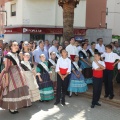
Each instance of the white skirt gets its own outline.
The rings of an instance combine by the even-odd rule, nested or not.
[[[29,91],[31,98],[31,102],[34,102],[40,100],[40,93],[38,87],[39,89],[39,87],[35,78],[32,72],[30,71],[24,71],[25,78],[28,86],[29,87]]]

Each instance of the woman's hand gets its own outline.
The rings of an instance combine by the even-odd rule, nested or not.
[[[76,74],[78,75],[75,77],[80,78],[80,74]]]
[[[40,80],[39,78],[40,82],[44,82],[43,81],[40,77]]]

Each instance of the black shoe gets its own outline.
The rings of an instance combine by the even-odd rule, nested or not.
[[[72,97],[72,95],[69,95],[69,97]]]
[[[40,100],[40,102],[44,102],[44,100]]]
[[[94,105],[101,106],[101,104],[99,103],[97,103]]]
[[[105,95],[104,98],[106,98],[110,95]]]
[[[61,103],[64,107],[66,105],[65,102],[61,102]]]
[[[109,99],[113,99],[114,97],[114,95],[110,96],[109,95]]]
[[[95,106],[96,105],[91,105],[91,108],[94,108]]]
[[[57,105],[61,102],[55,102],[54,105]]]
[[[20,112],[16,111],[14,112],[18,113]]]
[[[16,111],[12,112],[11,110],[8,111],[12,114],[16,114],[17,112]]]

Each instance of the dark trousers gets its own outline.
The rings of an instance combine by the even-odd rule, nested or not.
[[[92,104],[95,105],[99,100],[101,95],[102,87],[102,82],[103,78],[97,78],[93,77],[93,95]]]
[[[106,95],[109,96],[107,95],[113,96],[114,95],[113,90],[113,70],[105,70],[104,73],[104,81],[105,91],[105,95]]]
[[[61,97],[62,98],[62,102],[65,102],[65,96],[67,91],[67,87],[69,78],[69,74],[64,80],[64,82],[59,75],[58,73],[57,75],[57,91],[56,98],[56,102],[60,102]],[[62,92],[62,97],[61,95]]]

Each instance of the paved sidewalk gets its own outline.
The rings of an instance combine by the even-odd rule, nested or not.
[[[102,106],[100,107],[97,106],[93,109],[90,108],[91,102],[91,100],[90,99],[79,96],[78,97],[74,96],[71,98],[66,97],[67,104],[66,106],[62,106],[60,103],[58,106],[54,106],[54,101],[48,102],[43,103],[37,102],[32,105],[32,107],[26,108],[19,110],[19,114],[13,115],[12,115],[6,110],[4,110],[0,109],[0,120],[120,120],[120,108],[115,107],[107,104],[102,103]]]

